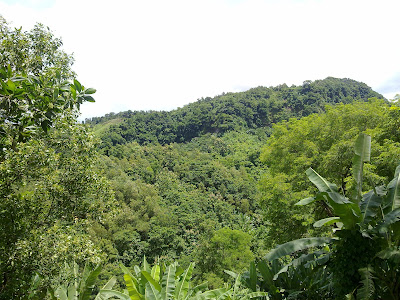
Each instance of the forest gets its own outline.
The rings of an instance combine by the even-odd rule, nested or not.
[[[246,91],[203,98],[172,111],[128,111],[108,114],[78,122],[80,106],[86,102],[95,102],[96,89],[82,85],[73,69],[73,56],[62,51],[62,40],[54,36],[50,29],[39,23],[30,31],[12,27],[0,16],[0,299],[127,299],[400,299],[400,291],[400,96],[388,100],[365,84],[351,79],[330,77],[296,86],[255,87]]]

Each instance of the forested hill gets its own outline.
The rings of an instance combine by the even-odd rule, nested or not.
[[[383,98],[383,96],[374,91],[365,84],[354,80],[329,77],[323,80],[306,81],[300,86],[289,86],[285,84],[274,87],[257,87],[244,92],[222,94],[213,98],[207,97],[172,111],[127,111],[90,119],[86,119],[86,123],[96,125],[98,131],[102,132],[103,147],[135,141],[141,144],[152,142],[157,142],[161,144],[168,144],[174,142],[186,142],[205,133],[223,133],[230,130],[251,129],[262,127],[270,127],[274,123],[293,117],[299,118],[317,112],[323,111],[326,104],[341,103],[348,103],[358,100],[365,101],[371,97]]]

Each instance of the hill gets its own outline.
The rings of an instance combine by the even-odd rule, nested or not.
[[[241,93],[229,93],[210,98],[204,98],[173,111],[125,112],[87,120],[94,127],[94,131],[102,140],[102,154],[98,164],[99,172],[105,175],[115,193],[121,212],[104,224],[99,224],[93,238],[108,246],[110,256],[129,265],[139,262],[144,255],[152,262],[161,256],[166,261],[176,259],[185,264],[194,260],[198,265],[197,279],[222,283],[227,279],[223,269],[236,269],[208,255],[213,245],[210,241],[218,238],[219,231],[228,228],[247,234],[250,240],[248,244],[254,257],[260,259],[277,239],[272,237],[270,220],[276,221],[273,216],[265,217],[269,211],[264,204],[271,195],[258,185],[270,173],[270,167],[261,162],[260,155],[268,140],[274,123],[292,118],[298,119],[316,112],[323,112],[326,104],[348,103],[381,96],[362,83],[347,79],[327,78],[297,86],[257,87]],[[293,222],[297,227],[296,234],[301,235],[311,227]],[[276,201],[279,211],[293,212],[291,208],[279,206],[280,201]],[[280,182],[270,190],[284,186]],[[299,199],[298,195],[294,195],[292,199]],[[299,177],[304,172],[298,171]]]
[[[208,133],[216,133],[220,134],[232,130],[253,129],[261,127],[269,128],[274,123],[294,117],[299,118],[317,112],[322,112],[326,104],[345,103],[350,103],[357,100],[365,101],[371,97],[383,98],[383,96],[373,90],[365,84],[349,79],[341,79],[329,77],[323,80],[306,81],[300,86],[289,86],[285,84],[274,87],[257,87],[244,92],[222,94],[213,98],[207,97],[172,111],[126,111],[115,114],[111,113],[105,116],[87,119],[86,123],[98,127],[102,127],[102,133],[103,147],[108,148],[114,145],[135,141],[141,144],[156,142],[163,145],[175,142],[188,142],[193,138]]]

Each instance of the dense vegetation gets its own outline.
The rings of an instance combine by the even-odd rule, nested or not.
[[[85,120],[89,124],[100,124],[104,127],[109,123],[109,128],[98,128],[99,131],[107,131],[107,134],[102,135],[102,147],[106,148],[120,144],[135,141],[141,144],[157,142],[163,145],[175,142],[179,143],[188,142],[194,138],[209,133],[221,134],[232,131],[260,128],[269,128],[273,124],[293,117],[296,118],[323,111],[326,104],[343,103],[350,103],[356,100],[364,101],[373,97],[383,98],[380,94],[373,91],[365,84],[349,79],[339,79],[331,77],[323,80],[311,81],[305,81],[302,86],[293,86],[289,87],[285,84],[270,88],[259,87],[240,93],[228,93],[212,98],[205,98],[170,112],[146,111],[128,111]]]
[[[111,299],[245,299],[267,297],[274,299],[332,299],[346,296],[355,299],[396,299],[400,293],[398,231],[400,204],[399,164],[400,156],[398,131],[400,112],[397,102],[389,103],[363,83],[348,79],[327,78],[297,86],[258,87],[241,93],[228,93],[212,98],[206,98],[169,112],[123,112],[86,120],[86,125],[77,124],[79,105],[85,101],[93,102],[95,90],[81,85],[72,69],[73,58],[61,50],[61,40],[54,37],[50,30],[39,24],[28,32],[11,28],[1,18],[0,55],[0,144],[0,271],[0,299]]]

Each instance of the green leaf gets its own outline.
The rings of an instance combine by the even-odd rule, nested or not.
[[[92,94],[96,93],[96,89],[92,88],[88,88],[84,90],[84,94]]]
[[[382,203],[383,199],[382,197],[376,194],[374,190],[372,190],[367,193],[363,195],[362,200],[360,203],[361,217],[361,221],[363,224],[367,224],[374,219],[378,212]]]
[[[204,292],[200,294],[196,294],[196,299],[218,299],[218,297],[224,294],[227,290],[226,288],[218,288],[220,289],[209,290]]]
[[[156,289],[156,290],[160,292],[161,291],[161,287],[158,282],[156,282],[152,276],[147,272],[143,270],[142,269],[141,273],[151,285],[153,285]]]
[[[278,246],[267,254],[265,258],[270,261],[284,256],[289,255],[295,252],[307,249],[313,247],[322,246],[331,242],[336,238],[324,237],[312,237],[310,238],[304,238],[288,242],[284,244]]]
[[[397,248],[387,248],[377,253],[377,255],[376,256],[382,259],[388,260],[392,260],[393,262],[398,263],[400,262],[400,250]]]
[[[175,289],[175,274],[176,268],[174,264],[170,264],[167,268],[163,275],[162,280],[162,286],[161,295],[162,299],[168,299],[173,298],[174,293]]]
[[[152,282],[147,282],[145,286],[145,299],[154,300],[163,299],[171,299],[171,297],[165,298],[161,298],[160,293],[153,284],[150,283]]]
[[[321,176],[311,168],[309,168],[306,172],[307,175],[310,181],[317,187],[320,192],[338,192],[337,187],[336,185],[329,182]]]
[[[91,103],[95,102],[95,100],[92,96],[88,95],[83,95],[83,99],[84,99],[89,102],[93,102]]]
[[[57,88],[55,88],[53,92],[53,98],[55,101],[58,97],[59,93],[59,89]]]
[[[74,85],[76,90],[80,93],[82,90],[82,86],[78,80],[74,79]]]
[[[204,290],[208,288],[208,282],[204,282],[194,287],[192,290],[193,293],[197,293]]]
[[[67,295],[67,291],[65,287],[59,286],[61,287],[59,287],[55,290],[54,295],[61,300],[69,300]]]
[[[24,81],[28,79],[27,78],[22,76],[17,76],[10,79],[14,82]]]
[[[224,274],[225,273],[229,275],[233,278],[236,279],[238,275],[239,274],[229,270],[224,270]]]
[[[51,126],[51,122],[49,120],[45,120],[41,122],[41,126],[44,132],[47,133]]]
[[[88,270],[87,274],[85,274],[85,270],[84,271],[84,275],[80,282],[79,287],[79,300],[87,300],[91,297],[92,291],[95,286],[95,282],[97,279],[102,269],[102,265],[98,265],[91,271]],[[85,269],[87,268],[87,265],[85,265]]]
[[[185,270],[180,266],[179,266],[177,262],[175,262],[176,270],[175,276],[176,278],[181,277],[179,276],[183,274]]]
[[[71,84],[70,91],[72,95],[72,97],[75,101],[77,97],[77,92],[74,86],[72,85]]]
[[[356,155],[360,156],[362,158],[362,162],[368,162],[370,161],[371,147],[371,136],[368,135],[364,133],[361,133],[358,137],[355,143],[355,147],[354,151]]]
[[[394,209],[400,208],[400,166],[397,166],[394,179],[389,183],[388,187],[388,191],[387,198],[385,202],[390,204],[391,211],[396,210]]]
[[[124,273],[124,278],[129,295],[131,299],[142,299],[144,298],[142,294],[140,294],[138,290],[139,286],[138,281],[124,265],[120,264],[120,267]]]
[[[361,133],[358,137],[356,141],[354,150],[355,154],[353,158],[353,176],[356,182],[356,191],[355,189],[357,204],[361,200],[362,190],[363,168],[363,162],[370,162],[371,144],[371,136]]]
[[[9,79],[12,75],[12,70],[10,64],[8,64],[7,67],[7,73]]]
[[[58,80],[59,82],[61,79],[61,74],[59,70],[56,70],[56,77]]]
[[[124,300],[131,300],[131,298],[127,295],[117,291],[105,289],[101,289],[95,299],[96,300],[105,300],[111,298],[116,298]]]
[[[160,266],[157,264],[153,266],[151,270],[151,277],[154,278],[155,281],[159,282],[160,278]]]
[[[189,289],[189,283],[192,276],[192,274],[194,267],[194,263],[191,263],[181,276],[179,281],[176,287],[175,293],[175,297],[177,300],[182,299],[184,299],[188,293]]]
[[[306,205],[312,203],[316,201],[316,198],[314,197],[309,197],[304,199],[303,199],[296,203],[294,204],[300,206]]]
[[[275,294],[279,293],[279,289],[276,287],[273,279],[274,275],[273,272],[267,263],[267,262],[262,260],[262,261],[259,262],[257,266],[259,271],[260,271],[261,275],[263,278],[264,284],[266,284],[269,292],[272,292],[270,293]]]
[[[336,223],[339,219],[340,221],[340,217],[328,217],[330,218],[325,218],[318,221],[313,224],[313,226],[317,228],[321,227],[325,225],[330,225]]]
[[[257,274],[256,267],[254,262],[252,262],[250,263],[249,276],[249,287],[252,291],[256,291],[257,289]]]
[[[375,287],[373,279],[374,279],[373,274],[373,267],[369,266],[365,268],[362,268],[358,270],[361,276],[361,285],[362,285],[357,291],[357,299],[364,299],[362,300],[374,299]]]
[[[359,207],[357,204],[350,201],[348,199],[336,192],[329,192],[325,194],[329,205],[333,208],[335,214],[340,217],[341,222],[343,223],[346,229],[350,229],[354,227],[360,221],[361,217],[361,212]]]
[[[109,281],[101,288],[104,290],[108,290],[112,289],[112,288],[115,284],[117,280],[115,276],[114,276],[112,277],[111,277]]]
[[[13,92],[15,92],[16,88],[16,86],[14,82],[9,79],[7,82],[7,85],[9,89]]]
[[[399,221],[400,221],[400,208],[399,208],[395,210],[390,212],[391,213],[386,214],[381,222],[377,227],[378,232],[383,233],[385,233],[389,231],[389,226]]]
[[[69,92],[71,91],[71,87],[68,83],[68,85],[64,85],[59,88],[60,91],[65,92]]]

